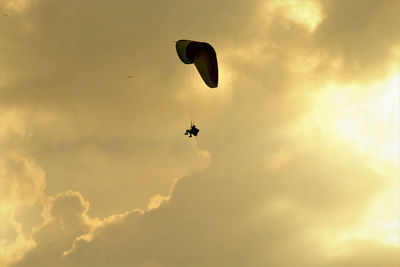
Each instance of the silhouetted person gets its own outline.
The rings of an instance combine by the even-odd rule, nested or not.
[[[186,130],[185,135],[189,135],[190,139],[192,136],[192,135],[197,136],[199,131],[193,123],[191,123],[191,128]]]

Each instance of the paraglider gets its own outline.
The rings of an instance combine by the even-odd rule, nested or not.
[[[209,44],[205,42],[200,42],[188,40],[180,40],[176,42],[176,50],[179,57],[183,63],[188,64],[194,64],[206,85],[212,88],[216,88],[218,85],[218,67],[216,55],[214,48]]]
[[[190,129],[187,129],[184,135],[188,135],[189,133],[189,138],[193,137],[192,136],[192,135],[197,136],[197,135],[200,130],[196,128],[195,124],[191,122],[191,126]]]
[[[213,47],[209,44],[205,42],[201,42],[189,40],[180,40],[176,42],[176,50],[179,57],[183,63],[188,64],[194,64],[202,79],[207,86],[211,88],[216,88],[218,85],[218,65],[217,60],[216,53]],[[191,123],[191,128],[185,131],[185,135],[189,135],[191,138],[193,134],[196,137],[199,131],[196,127],[192,121]]]

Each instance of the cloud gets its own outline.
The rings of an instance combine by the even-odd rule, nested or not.
[[[2,178],[2,200],[20,203],[28,203],[35,202],[41,195],[45,187],[45,180],[43,171],[36,165],[32,159],[15,154],[9,154],[1,158]]]
[[[341,78],[346,82],[358,81],[369,82],[386,74],[393,66],[393,59],[397,58],[396,51],[398,47],[400,32],[400,26],[399,21],[396,17],[395,12],[400,6],[398,1],[384,0],[386,1],[370,1],[366,2],[357,0],[355,1],[326,1],[322,8],[325,18],[318,27],[315,33],[316,47],[320,49],[321,53],[326,55],[320,65],[322,68],[327,65],[336,62],[336,67],[333,68],[337,79]]]
[[[122,212],[134,206],[145,208],[150,197],[159,194],[166,195],[175,179],[202,168],[207,160],[196,152],[200,149],[211,151],[214,159],[220,158],[217,154],[230,148],[225,144],[241,143],[248,133],[269,132],[273,135],[298,118],[307,108],[302,95],[303,91],[315,90],[344,73],[363,73],[376,78],[388,68],[396,38],[395,15],[392,11],[396,1],[382,3],[374,1],[361,5],[367,11],[357,12],[357,2],[310,2],[304,10],[295,5],[280,3],[278,9],[273,9],[277,1],[262,3],[257,1],[184,3],[180,1],[158,1],[150,5],[141,1],[91,2],[70,1],[66,3],[43,0],[29,5],[8,19],[8,25],[4,24],[2,66],[6,71],[1,83],[0,98],[2,107],[9,109],[17,107],[27,113],[27,126],[31,135],[29,143],[20,144],[39,162],[47,175],[47,191],[53,195],[71,189],[79,191],[91,200],[93,215],[104,217],[113,212]],[[173,41],[180,38],[190,38],[210,41],[216,48],[221,68],[221,88],[212,93],[201,88],[196,108],[202,133],[202,141],[197,148],[182,144],[181,135],[188,123],[187,107],[191,91],[190,66],[183,66],[176,57]],[[310,9],[310,20],[320,21],[311,32],[307,24],[293,15],[298,8],[306,15]],[[348,21],[354,12],[360,17],[358,24],[342,22],[341,13]],[[106,200],[102,197],[107,190],[112,190],[117,197]],[[365,39],[372,34],[379,35],[375,44]],[[256,137],[251,150],[260,145],[261,137]],[[385,19],[374,25],[375,18],[384,15]],[[372,57],[368,51],[383,55],[382,60],[378,57]],[[336,67],[334,61],[349,61]],[[104,187],[93,187],[100,180]],[[134,75],[134,79],[126,79],[126,75]],[[225,76],[231,77],[228,83]]]
[[[344,266],[366,267],[373,266],[395,266],[399,264],[400,258],[398,252],[398,248],[394,246],[389,246],[380,244],[376,242],[367,240],[355,240],[346,245],[352,247],[351,252],[344,253],[335,259],[323,266],[329,267]]]
[[[69,191],[58,195],[54,198],[47,201],[48,208],[44,210],[46,221],[39,227],[35,230],[32,236],[36,245],[34,249],[25,254],[24,258],[18,264],[22,266],[34,266],[46,264],[50,266],[58,265],[59,259],[73,247],[73,243],[75,239],[88,233],[91,229],[93,224],[95,224],[95,220],[90,219],[86,214],[89,204],[83,200],[82,196],[76,192]]]
[[[46,183],[43,170],[38,166],[32,158],[25,155],[5,150],[0,152],[0,181],[1,185],[0,190],[0,223],[1,227],[0,236],[0,246],[2,253],[0,260],[0,265],[5,265],[6,263],[16,259],[25,251],[31,247],[29,239],[32,227],[40,225],[42,220],[40,215],[41,205],[44,195],[44,191]],[[22,209],[26,214],[21,215]]]
[[[163,266],[241,266],[245,265],[304,266],[340,266],[341,261],[362,265],[366,256],[365,252],[372,246],[377,256],[376,262],[388,262],[387,266],[394,266],[399,259],[393,252],[394,248],[372,241],[340,240],[335,238],[346,232],[359,222],[368,202],[382,185],[379,176],[366,165],[361,157],[350,155],[343,146],[335,145],[338,151],[330,150],[323,159],[312,156],[320,154],[314,148],[309,151],[297,150],[288,162],[276,173],[261,172],[257,165],[238,173],[231,173],[212,165],[206,172],[178,180],[170,199],[162,203],[160,207],[144,213],[137,211],[128,213],[117,220],[105,222],[92,231],[89,238],[78,238],[89,231],[81,218],[87,211],[77,194],[64,199],[57,197],[51,213],[59,222],[42,227],[36,235],[41,237],[39,243],[50,243],[53,250],[41,261],[37,261],[36,257],[49,250],[40,245],[29,253],[20,263],[11,266],[34,266],[40,262],[42,266],[144,266],[153,264]],[[337,256],[332,257],[329,248],[340,243]],[[76,244],[67,255],[61,256],[68,247],[72,247],[73,239]],[[49,228],[57,230],[51,231],[51,238],[45,234],[50,232]],[[352,171],[357,167],[357,175]]]
[[[15,181],[16,189],[5,191],[5,197],[22,203],[11,222],[22,224],[20,232],[28,234],[36,226],[32,239],[35,245],[10,266],[304,266],[321,267],[378,265],[395,266],[399,259],[392,246],[381,244],[376,240],[343,238],[362,222],[371,200],[385,188],[385,176],[374,171],[365,157],[346,143],[312,130],[300,135],[293,127],[313,106],[307,97],[330,83],[362,83],[385,78],[395,58],[394,53],[398,36],[396,1],[310,1],[305,9],[285,2],[237,1],[199,1],[191,3],[183,1],[67,1],[42,0],[25,7],[3,27],[1,67],[7,70],[0,78],[0,104],[12,117],[20,111],[25,116],[21,124],[14,118],[8,130],[0,132],[1,141],[13,150],[22,150],[35,159],[19,158],[2,164],[18,173],[5,181]],[[189,66],[183,66],[177,59],[172,41],[181,38],[210,41],[216,47],[221,73],[221,87],[214,92],[204,90],[191,81]],[[200,89],[197,106],[201,133],[197,141],[182,142],[187,120],[186,106],[192,89]],[[34,204],[41,196],[44,200],[43,223],[36,217],[42,207]],[[306,20],[294,15],[299,10],[310,17]],[[25,141],[10,137],[10,131],[17,132]],[[6,238],[11,240],[18,236],[10,229]],[[309,120],[303,129],[312,128]]]

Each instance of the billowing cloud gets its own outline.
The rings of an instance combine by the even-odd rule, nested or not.
[[[33,232],[33,239],[36,244],[35,249],[27,253],[21,261],[22,266],[34,266],[46,264],[54,266],[54,265],[58,265],[58,259],[66,253],[72,248],[74,240],[83,235],[88,233],[91,229],[92,221],[87,217],[86,212],[88,208],[88,203],[84,201],[79,193],[69,191],[65,193],[57,195],[54,199],[50,199],[48,202],[49,207],[45,210],[46,216],[45,214],[46,221],[37,229]]]
[[[43,170],[37,165],[31,157],[14,152],[5,150],[0,152],[0,205],[0,223],[1,227],[0,236],[0,245],[2,253],[0,260],[0,265],[5,265],[5,263],[16,258],[16,255],[30,247],[29,236],[33,227],[40,225],[42,219],[40,215],[42,202],[44,197],[44,191],[46,183]]]
[[[77,219],[86,214],[82,204],[76,205],[65,202],[57,212],[51,212],[55,218],[67,223],[54,238],[47,237],[36,241],[40,243],[50,243],[52,248],[51,253],[40,245],[16,266],[35,266],[39,261],[44,266],[124,266],[128,265],[139,266],[235,266],[251,265],[298,266],[339,266],[343,262],[357,266],[365,266],[365,252],[373,249],[376,256],[375,262],[388,262],[387,266],[395,266],[399,259],[395,247],[383,246],[372,240],[342,240],[338,237],[360,221],[360,217],[375,189],[383,187],[379,182],[380,177],[364,164],[362,158],[349,155],[344,147],[340,147],[341,152],[330,150],[323,159],[312,156],[318,151],[299,151],[277,172],[260,172],[258,166],[244,170],[241,174],[228,173],[215,166],[203,173],[179,180],[170,199],[158,208],[143,214],[137,211],[128,213],[118,220],[104,222],[91,233],[89,238],[77,238],[84,233],[88,224],[77,223]],[[65,236],[70,227],[76,227],[74,247],[66,255],[62,256],[67,249],[66,242],[71,249],[73,238]],[[41,236],[48,232],[49,225],[40,229],[37,235]],[[37,261],[36,256],[42,254],[44,250],[46,254],[46,260]],[[329,247],[334,247],[338,254],[332,257]],[[357,176],[353,170],[356,165],[358,171]],[[78,198],[74,196],[74,202],[79,203]],[[68,223],[61,218],[70,218]],[[321,167],[313,168],[316,163]]]

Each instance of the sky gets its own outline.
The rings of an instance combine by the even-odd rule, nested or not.
[[[186,267],[208,266],[343,267],[394,267],[400,264],[399,96],[400,84],[400,2],[395,0],[304,0],[218,0],[185,1],[181,0],[67,0],[0,0],[0,47],[0,266],[11,267],[87,267],[91,266]],[[219,68],[219,87],[211,90],[204,83],[193,65],[184,65],[176,54],[175,41],[185,39],[210,42],[216,51]],[[200,130],[199,136],[191,139],[183,135],[192,118]]]

